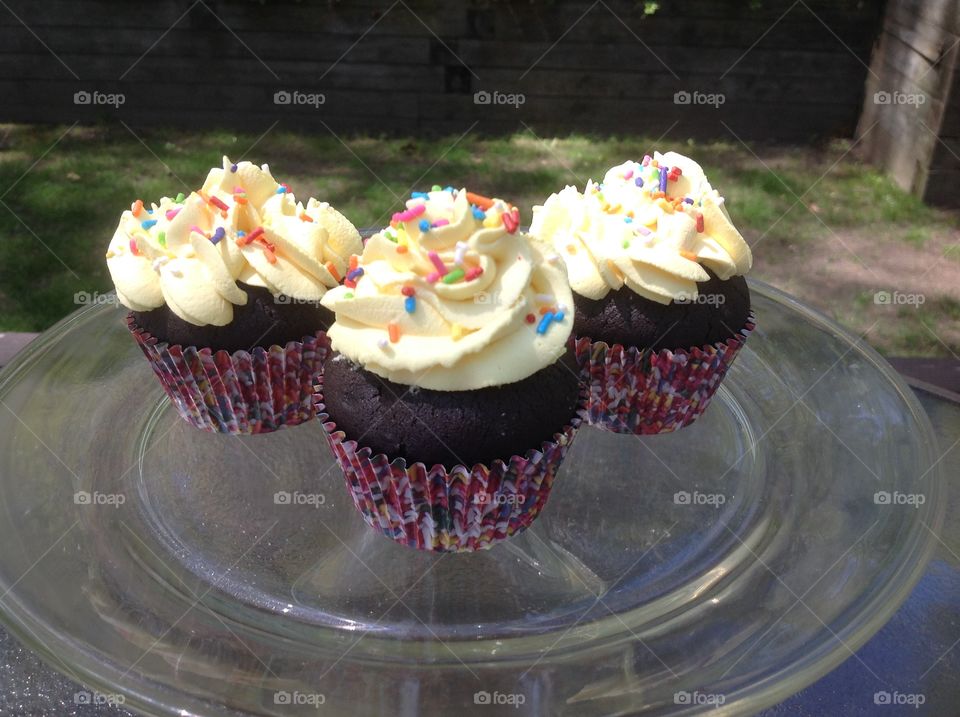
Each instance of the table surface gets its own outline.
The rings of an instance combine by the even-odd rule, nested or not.
[[[943,456],[942,463],[947,479],[947,519],[937,538],[937,550],[921,581],[891,620],[859,650],[829,674],[782,703],[760,713],[764,717],[787,717],[823,715],[960,715],[960,565],[960,521],[952,520],[960,505],[960,395],[960,361],[932,359],[890,359],[892,363],[910,383],[933,424]],[[0,715],[36,716],[99,715],[126,717],[132,714],[119,707],[75,704],[75,696],[85,689],[48,666],[0,627]],[[0,367],[7,364],[36,334],[0,334]],[[894,704],[877,706],[886,694]]]

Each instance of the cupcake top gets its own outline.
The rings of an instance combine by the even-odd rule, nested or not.
[[[700,165],[688,158],[673,152],[644,157],[641,162],[629,161],[608,170],[601,185],[589,180],[583,194],[571,185],[549,197],[543,205],[534,207],[531,234],[551,244],[566,263],[574,292],[591,299],[600,299],[626,285],[631,291],[664,305],[676,299],[696,299],[698,283],[710,279],[703,266],[708,266],[721,280],[746,273],[752,266],[751,250],[732,223],[719,193],[709,184]]]
[[[349,256],[362,248],[361,238],[355,227],[327,204],[310,199],[305,207],[295,199],[288,186],[275,181],[267,165],[259,167],[249,162],[232,163],[224,156],[222,168],[211,169],[201,190],[173,198],[165,197],[148,207],[139,199],[123,214],[105,257],[121,303],[133,311],[149,311],[165,304],[181,319],[197,326],[224,326],[233,320],[233,307],[247,304],[247,294],[237,285],[238,281],[304,301],[318,301],[345,273]]]
[[[327,292],[321,303],[336,312],[336,320],[327,333],[334,349],[373,373],[394,382],[440,391],[470,390],[516,382],[555,362],[565,351],[571,328],[572,295],[559,257],[548,259],[549,249],[518,232],[519,211],[500,199],[490,199],[460,189],[434,187],[429,193],[414,193],[403,211],[394,215],[389,228],[370,237],[361,256],[353,259],[344,285]]]

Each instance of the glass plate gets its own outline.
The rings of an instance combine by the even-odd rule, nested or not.
[[[923,572],[942,514],[941,479],[931,427],[910,391],[876,353],[823,317],[762,283],[751,283],[759,324],[707,412],[691,427],[674,434],[639,438],[582,429],[558,477],[545,512],[530,531],[486,553],[437,556],[405,549],[371,532],[357,514],[315,422],[252,438],[197,432],[175,415],[123,324],[124,310],[111,304],[78,311],[38,339],[0,376],[0,478],[2,485],[0,584],[3,619],[11,631],[56,667],[104,693],[123,693],[128,706],[157,715],[322,714],[546,714],[557,715],[690,714],[720,706],[721,714],[744,714],[784,699],[850,656],[890,617]]]

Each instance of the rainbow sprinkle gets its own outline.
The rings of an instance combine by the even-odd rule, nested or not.
[[[464,278],[465,274],[464,269],[458,267],[447,273],[443,278],[443,283],[448,284],[452,284]]]
[[[230,208],[224,202],[215,196],[211,196],[209,199],[209,203],[215,206],[223,211],[226,211]]]
[[[437,270],[437,274],[442,277],[442,276],[446,275],[448,270],[439,256],[436,251],[428,251],[428,257]]]
[[[155,225],[156,225],[158,220],[155,219],[145,220],[145,221],[141,222],[141,226],[144,230],[148,230]]]
[[[214,245],[218,244],[225,236],[225,229],[222,227],[217,227],[214,232],[210,240]]]
[[[407,296],[404,301],[404,307],[406,312],[411,314],[415,312],[416,306],[416,298],[413,296]]]
[[[183,203],[185,196],[181,191],[180,193],[178,193],[176,198],[175,201],[177,203]]]
[[[544,313],[536,329],[536,333],[539,335],[545,334],[553,320],[554,316],[553,312],[548,311]]]
[[[425,212],[426,208],[426,204],[418,204],[413,207],[401,212],[396,213],[392,215],[392,221],[399,222],[404,222],[411,221]]]

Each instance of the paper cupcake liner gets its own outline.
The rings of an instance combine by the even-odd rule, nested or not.
[[[653,351],[581,338],[575,341],[575,353],[585,380],[589,382],[589,397],[580,414],[589,424],[615,432],[640,435],[671,432],[693,423],[704,411],[755,325],[755,315],[751,312],[744,327],[728,340],[690,350],[667,350]]]
[[[324,429],[324,434],[342,470],[352,499],[368,525],[400,544],[421,550],[440,552],[470,552],[486,549],[528,528],[542,510],[549,496],[555,475],[573,440],[580,422],[576,417],[548,442],[522,456],[514,455],[506,461],[496,460],[489,467],[479,463],[470,468],[458,464],[449,471],[439,464],[428,469],[422,461],[408,465],[404,458],[391,459],[348,439],[325,412],[321,385],[317,385],[315,398],[317,416]]]
[[[180,416],[197,428],[211,432],[234,434],[268,433],[285,426],[293,426],[314,418],[313,387],[321,368],[328,347],[325,332],[287,343],[285,347],[275,345],[268,348],[256,347],[250,351],[231,352],[168,344],[160,341],[136,325],[131,313],[126,320],[129,329]]]

